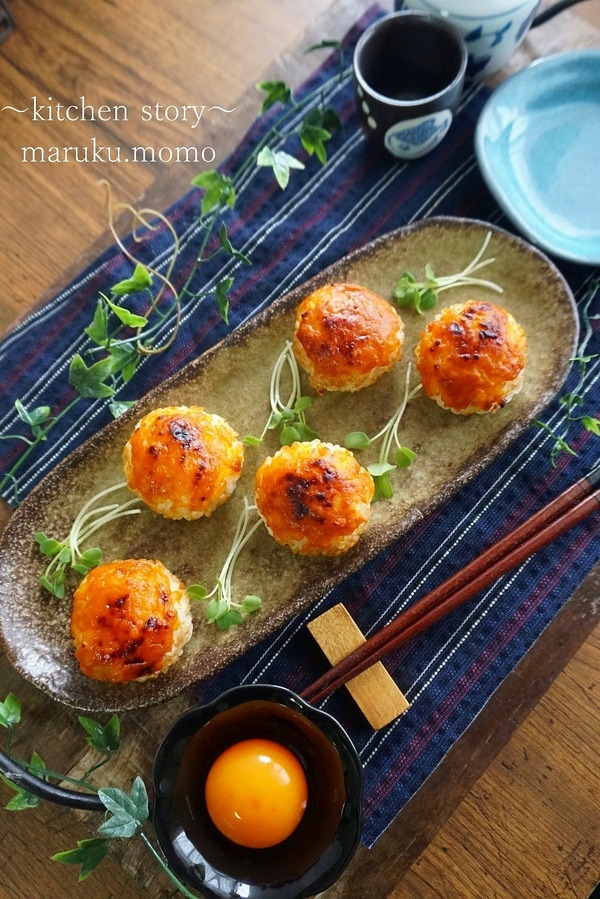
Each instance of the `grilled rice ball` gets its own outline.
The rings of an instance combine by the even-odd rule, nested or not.
[[[71,632],[74,640],[76,656],[82,672],[92,679],[121,684],[135,680],[144,681],[165,671],[179,659],[192,633],[192,622],[189,599],[183,584],[157,560],[115,560],[94,568],[85,576],[74,594],[71,622]]]
[[[485,413],[497,411],[522,389],[527,343],[524,330],[506,310],[489,302],[473,300],[445,308],[427,325],[416,348],[417,365],[425,393],[441,406],[459,414]]]
[[[356,391],[373,383],[393,366],[402,357],[404,334],[403,322],[391,304],[367,288],[348,283],[336,283],[323,286],[306,297],[298,306],[293,343],[293,349],[298,362],[308,374],[311,385],[319,393],[326,391]]]
[[[151,509],[168,519],[195,519],[209,515],[232,494],[242,470],[243,462],[243,446],[237,434],[225,420],[217,415],[209,413],[199,406],[171,406],[152,411],[138,422],[123,451],[122,462],[128,485]]]
[[[311,442],[298,442],[283,447],[261,464],[255,477],[255,501],[260,515],[274,539],[297,554],[335,556],[349,550],[357,541],[367,526],[370,515],[370,504],[374,494],[374,482],[369,472],[360,465],[350,451],[342,447],[315,440]]]

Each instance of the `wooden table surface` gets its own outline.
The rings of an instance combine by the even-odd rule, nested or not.
[[[99,0],[14,0],[11,7],[18,29],[0,48],[0,105],[25,106],[33,96],[69,102],[84,96],[91,103],[123,104],[134,110],[145,104],[214,104],[237,109],[229,121],[210,119],[194,132],[188,123],[100,122],[36,122],[11,111],[0,112],[0,167],[3,294],[0,304],[0,334],[42,301],[108,242],[99,177],[108,177],[120,198],[164,207],[183,193],[198,168],[181,163],[21,163],[22,146],[102,144],[215,147],[218,162],[234,146],[257,111],[256,97],[247,90],[269,70],[294,85],[315,62],[300,51],[312,43],[340,36],[367,6],[355,0],[208,0],[202,2]],[[418,794],[371,851],[360,849],[344,877],[326,894],[330,897],[502,899],[587,898],[600,877],[599,675],[600,644],[598,631],[600,572],[589,577]],[[0,814],[0,898],[18,899],[84,896],[88,899],[156,899],[174,894],[171,884],[141,847],[120,842],[99,870],[79,886],[75,871],[50,862],[48,856],[94,834],[98,819],[43,803],[37,810]],[[26,682],[0,656],[0,700],[11,690],[21,698],[25,717],[13,748],[19,755],[39,750],[50,768],[76,775],[88,761],[74,713],[49,699]],[[157,744],[174,717],[192,702],[187,695],[145,713],[123,715],[123,748],[106,774],[112,784],[126,786],[136,773],[147,773]],[[577,47],[600,47],[600,1],[590,0],[531,32],[503,76],[539,56]],[[0,797],[7,802],[12,792],[0,784]]]

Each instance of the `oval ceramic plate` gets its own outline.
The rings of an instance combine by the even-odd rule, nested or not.
[[[300,611],[390,543],[480,471],[535,419],[564,382],[577,342],[577,316],[571,292],[555,267],[540,253],[512,235],[481,223],[455,219],[432,219],[387,235],[345,258],[286,296],[143,398],[136,407],[95,435],[51,472],[19,507],[1,539],[0,591],[4,599],[0,627],[9,659],[25,677],[66,704],[89,710],[124,710],[152,704],[173,696],[220,667]],[[201,404],[225,417],[240,434],[259,434],[269,414],[268,392],[272,366],[293,330],[296,304],[311,290],[331,280],[353,281],[390,298],[398,278],[408,269],[421,277],[428,262],[438,275],[458,272],[475,257],[489,229],[493,232],[487,255],[495,258],[485,275],[505,287],[503,296],[481,289],[476,295],[503,303],[523,325],[530,341],[524,391],[493,415],[458,416],[443,410],[420,392],[409,404],[402,422],[402,441],[419,455],[411,469],[394,472],[395,497],[374,505],[369,529],[355,548],[336,560],[298,557],[274,543],[264,528],[258,530],[239,558],[233,588],[241,596],[252,592],[263,597],[263,609],[224,634],[205,622],[202,603],[194,603],[194,633],[180,660],[163,676],[141,683],[115,687],[85,678],[79,671],[70,639],[70,597],[77,581],[70,582],[67,597],[60,602],[38,587],[45,563],[33,542],[36,531],[63,538],[82,504],[99,490],[122,481],[121,450],[139,417],[158,406]],[[158,558],[185,583],[214,584],[229,547],[245,496],[252,498],[255,467],[278,446],[273,431],[259,448],[246,448],[243,475],[231,500],[204,521],[166,521],[146,508],[141,514],[107,526],[94,536],[106,558]],[[405,359],[373,386],[354,394],[329,394],[316,400],[307,417],[322,438],[339,443],[351,429],[375,434],[393,414],[403,394],[407,366],[426,319],[413,310],[402,313],[406,330]],[[443,295],[447,303],[473,299],[473,290],[460,288]],[[375,461],[376,450],[359,455],[365,465]]]
[[[539,60],[506,80],[493,94],[482,111],[476,130],[475,147],[482,174],[495,198],[520,231],[533,242],[555,256],[571,261],[596,265],[600,262],[600,49],[560,54]]]

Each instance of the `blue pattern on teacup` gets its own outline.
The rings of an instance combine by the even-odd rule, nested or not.
[[[506,33],[508,32],[512,25],[512,21],[509,20],[502,28],[493,29],[489,32],[484,31],[483,26],[479,26],[464,36],[464,40],[468,43],[472,43],[483,39],[491,37],[492,39],[489,45],[491,47],[498,46],[502,41]]]
[[[387,131],[384,140],[386,148],[396,157],[406,159],[414,159],[424,155],[434,148],[442,140],[449,128],[452,121],[452,114],[448,109],[431,115],[405,121],[396,124]]]
[[[395,9],[419,9],[438,14],[447,15],[460,30],[467,44],[468,53],[467,76],[472,77],[492,74],[506,64],[528,30],[537,10],[538,3],[521,2],[515,0],[516,10],[514,7],[502,12],[489,13],[483,8],[479,8],[471,14],[454,12],[450,13],[443,11],[443,4],[438,0],[396,0]],[[479,6],[484,7],[482,1]]]

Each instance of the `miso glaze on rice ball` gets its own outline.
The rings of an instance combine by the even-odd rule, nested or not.
[[[404,334],[403,322],[391,304],[373,292],[356,284],[337,283],[323,286],[306,297],[298,306],[293,344],[294,353],[299,363],[309,375],[310,383],[317,392],[332,391],[356,391],[373,383],[393,366],[402,357]]]
[[[237,434],[225,420],[217,415],[209,413],[199,406],[175,406],[154,410],[140,420],[123,451],[123,466],[128,485],[154,511],[169,519],[196,519],[203,516],[208,516],[232,494],[243,467],[243,446]]]
[[[74,640],[76,656],[82,672],[92,679],[122,684],[135,680],[142,681],[166,671],[180,656],[192,633],[192,623],[189,600],[184,585],[159,561],[141,559],[112,561],[94,568],[85,576],[74,594],[71,622],[71,632]]]
[[[374,494],[374,482],[369,472],[360,465],[350,451],[341,447],[317,440],[310,442],[298,442],[283,447],[263,462],[256,473],[255,486],[255,501],[259,512],[274,540],[299,554],[333,556],[343,553],[355,544],[367,526],[370,515],[370,504]]]
[[[474,300],[445,308],[427,326],[416,348],[417,365],[425,393],[443,407],[460,414],[493,412],[504,406],[522,387],[526,357],[527,340],[524,330],[507,310],[488,302]]]

